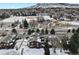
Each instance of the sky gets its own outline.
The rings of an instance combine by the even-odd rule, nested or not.
[[[79,0],[0,0],[0,9],[14,9],[27,7],[35,5],[37,3],[72,3],[79,4]]]
[[[0,9],[12,9],[23,8],[32,6],[38,3],[0,3]]]
[[[0,3],[0,9],[15,9],[20,8],[29,7],[35,5],[37,3]]]

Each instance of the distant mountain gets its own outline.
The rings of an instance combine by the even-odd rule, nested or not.
[[[79,8],[79,4],[75,4],[63,3],[37,3],[36,5],[29,7],[32,8],[57,8],[55,7],[64,8]]]

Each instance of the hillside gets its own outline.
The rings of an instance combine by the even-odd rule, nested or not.
[[[63,8],[79,8],[79,4],[75,4],[63,3],[39,3],[35,5],[30,7],[31,8],[54,8],[58,7]]]

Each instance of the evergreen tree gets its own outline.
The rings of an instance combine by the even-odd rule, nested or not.
[[[42,29],[41,31],[42,32],[40,33],[44,35],[44,29]]]
[[[69,33],[71,30],[70,29],[66,32]]]
[[[78,33],[79,33],[79,28],[75,31]]]
[[[69,51],[73,54],[77,54],[78,53],[79,45],[79,34],[76,32],[75,32],[70,39],[70,41],[68,45],[69,47]]]
[[[36,31],[33,29],[30,31],[33,33]]]
[[[13,23],[11,25],[13,29],[15,26],[15,24]]]
[[[12,29],[12,33],[13,33],[17,34],[17,30],[16,29]]]
[[[29,26],[28,22],[25,20],[24,19],[23,24],[23,25],[26,30]]]
[[[34,12],[33,11],[32,16],[36,16],[36,13]]]
[[[23,24],[20,24],[20,28],[23,28],[22,25]]]
[[[62,41],[62,45],[61,45],[65,51],[66,49],[67,51],[68,47],[67,41],[69,40],[68,37],[64,36],[61,41]]]
[[[46,27],[45,32],[45,34],[48,34],[48,31]]]
[[[43,44],[45,45],[44,48],[44,54],[46,55],[50,55],[49,44],[48,45],[48,40],[45,40],[47,41]]]
[[[76,30],[74,29],[72,29],[72,33],[75,33]]]
[[[55,30],[53,29],[51,29],[50,34],[54,34],[55,36]]]
[[[41,31],[38,29],[35,31],[38,33]]]
[[[28,31],[28,35],[31,35],[32,32],[30,28]]]

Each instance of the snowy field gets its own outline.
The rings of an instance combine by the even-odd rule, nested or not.
[[[34,49],[30,48],[26,48],[28,47],[24,48],[23,53],[23,55],[44,55],[44,51],[41,47],[41,49],[32,48]],[[21,50],[17,51],[19,50],[11,49],[6,50],[8,49],[3,49],[1,50],[0,51],[0,55],[21,55]],[[53,48],[51,48],[50,51],[50,55],[69,55],[63,52],[65,51],[60,52],[59,48],[58,50],[57,48],[56,53],[53,53]]]
[[[73,25],[79,25],[79,21],[61,21],[62,24],[66,24]]]
[[[37,20],[37,17],[33,16],[32,17],[30,16],[25,16],[27,17],[21,16],[12,16],[14,17],[7,18],[1,21],[0,22],[4,22],[2,23],[9,22],[14,22],[16,21],[23,22],[21,21],[26,19],[29,23],[30,20]],[[61,21],[62,24],[68,24],[75,25],[79,25],[79,21]],[[49,18],[46,16],[44,16],[47,20]],[[47,17],[48,18],[46,18],[46,17]]]
[[[7,18],[1,21],[1,22],[5,23],[6,22],[13,22],[17,21],[21,22],[26,19],[28,23],[30,20],[37,20],[36,17],[32,16],[12,16],[14,17]]]
[[[0,51],[0,55],[21,55],[21,51],[23,55],[44,55],[44,51],[43,48],[37,49],[39,48],[30,48],[27,46],[28,40],[24,39],[19,39],[21,40],[18,40],[16,45],[14,49],[1,49]],[[60,51],[60,48],[58,48],[56,49],[56,53],[53,52],[53,48],[50,48],[50,55],[69,55],[65,53],[63,49],[61,53]],[[16,48],[19,48],[17,51]],[[22,51],[23,48],[23,53]],[[22,44],[21,45],[21,43],[22,43]]]

